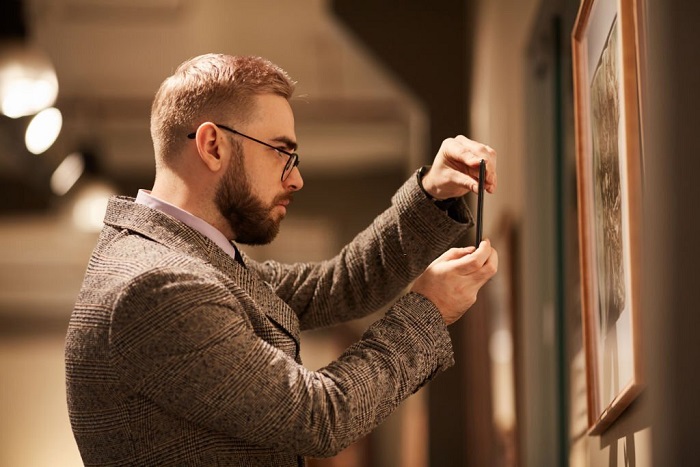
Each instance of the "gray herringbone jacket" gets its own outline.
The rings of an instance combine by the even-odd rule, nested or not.
[[[103,230],[91,259],[67,332],[66,355],[68,404],[73,431],[85,465],[143,466],[192,465],[290,466],[303,464],[303,456],[330,456],[372,430],[404,399],[453,362],[451,341],[435,305],[414,292],[404,296],[336,361],[316,372],[305,369],[299,360],[299,331],[362,317],[392,300],[438,255],[463,233],[471,219],[463,206],[463,223],[453,221],[425,198],[413,177],[394,195],[393,204],[335,258],[323,263],[284,265],[273,262],[257,263],[246,257],[246,270],[207,238],[165,214],[120,197],[111,199]]]

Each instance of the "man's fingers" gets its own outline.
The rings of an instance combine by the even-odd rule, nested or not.
[[[461,186],[470,191],[477,193],[478,191],[478,181],[474,178],[462,172],[454,172],[451,177],[453,183]]]
[[[498,254],[496,249],[492,248],[488,259],[484,265],[481,269],[485,274],[485,278],[489,279],[497,272],[498,268],[499,261]]]
[[[450,162],[463,164],[466,167],[473,156],[471,153],[471,147],[469,144],[465,144],[465,140],[470,141],[463,137],[457,136],[457,137],[445,139],[441,147],[441,151]]]
[[[491,150],[494,154],[487,159],[483,159],[486,161],[486,176],[484,185],[486,190],[490,193],[494,192],[496,188],[497,178],[496,164],[496,160],[495,151]]]
[[[493,250],[489,240],[483,240],[477,249],[470,254],[455,259],[452,266],[456,268],[459,273],[465,275],[471,274],[480,269],[486,264]]]
[[[496,151],[489,146],[469,139],[462,135],[459,135],[452,139],[445,149],[447,150],[445,155],[458,165],[455,169],[467,175],[474,182],[470,184],[459,183],[475,193],[478,191],[478,184],[479,164],[482,159],[486,161],[486,171],[485,188],[489,193],[493,193],[496,189],[497,179],[496,162],[497,158]]]
[[[455,248],[451,248],[441,255],[439,259],[446,261],[452,261],[461,258],[474,252],[477,249],[473,246],[469,246],[467,247]]]

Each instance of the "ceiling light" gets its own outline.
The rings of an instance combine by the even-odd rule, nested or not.
[[[60,132],[62,125],[62,116],[60,111],[56,108],[52,107],[39,112],[31,121],[28,126],[25,135],[25,143],[28,150],[34,154],[40,154],[46,151],[56,140]]]
[[[0,44],[0,111],[8,117],[15,118],[34,114],[53,105],[56,100],[58,92],[58,82],[54,68],[48,57],[41,51],[27,44],[11,42]]]
[[[58,196],[62,196],[67,193],[80,177],[83,173],[85,168],[85,164],[82,154],[75,152],[66,157],[55,170],[52,175],[50,181],[51,190]]]

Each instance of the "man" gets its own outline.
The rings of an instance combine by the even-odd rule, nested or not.
[[[110,201],[103,230],[93,254],[67,331],[66,356],[68,401],[73,432],[86,465],[220,465],[281,466],[304,465],[303,456],[331,456],[373,429],[402,401],[454,362],[447,326],[455,321],[474,303],[478,290],[497,270],[497,255],[487,241],[475,248],[448,248],[472,223],[461,196],[476,189],[479,159],[488,160],[487,191],[496,189],[494,150],[461,136],[444,142],[431,168],[408,180],[393,198],[393,205],[333,259],[316,264],[257,263],[238,252],[234,242],[253,244],[269,243],[275,236],[296,191],[302,188],[290,100],[294,86],[286,73],[264,59],[209,54],[185,62],[160,87],[152,107],[151,128],[156,160],[156,177],[152,192],[140,190],[136,200],[117,196]],[[386,314],[338,359],[316,373],[305,369],[299,359],[299,331],[360,318],[393,300],[415,279],[411,292],[399,298]]]

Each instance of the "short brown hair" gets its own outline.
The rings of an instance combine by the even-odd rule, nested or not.
[[[284,70],[267,60],[260,57],[244,56],[233,56],[221,54],[206,54],[191,59],[181,64],[171,76],[164,80],[155,96],[151,111],[151,131],[157,166],[161,163],[168,164],[187,141],[186,135],[196,129],[198,125],[205,121],[216,121],[224,119],[238,123],[245,121],[252,111],[252,99],[254,95],[272,93],[290,99],[294,91],[295,83]]]

